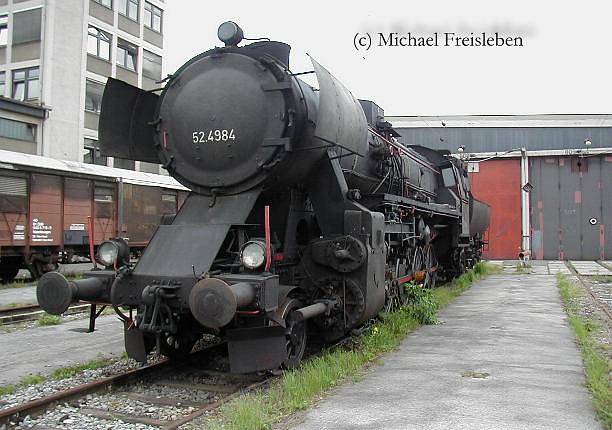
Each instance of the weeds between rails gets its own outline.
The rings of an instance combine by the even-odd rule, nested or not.
[[[603,354],[605,346],[597,341],[595,334],[599,329],[599,323],[593,318],[582,316],[579,310],[579,300],[585,296],[584,291],[576,284],[561,274],[557,274],[558,284],[566,313],[568,314],[569,324],[573,331],[580,346],[586,375],[587,386],[593,394],[595,409],[605,428],[612,429],[612,389],[611,385],[612,361]]]
[[[211,428],[226,429],[257,429],[268,428],[288,415],[311,406],[324,394],[347,379],[359,376],[366,366],[373,363],[383,354],[395,350],[406,336],[423,324],[437,324],[437,312],[470,287],[472,283],[498,270],[495,266],[481,261],[471,270],[448,285],[429,290],[413,285],[407,286],[410,298],[408,305],[396,311],[381,314],[380,319],[352,343],[342,344],[304,362],[299,368],[286,372],[265,391],[259,390],[239,397],[221,407],[217,415],[205,424]]]

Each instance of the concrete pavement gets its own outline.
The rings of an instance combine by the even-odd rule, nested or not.
[[[0,308],[6,307],[10,305],[19,304],[25,305],[28,304],[37,304],[36,292],[36,288],[35,284],[31,284],[23,287],[0,289]]]
[[[476,284],[440,313],[442,324],[422,327],[408,337],[397,351],[384,357],[384,364],[377,366],[359,382],[345,385],[305,415],[302,423],[295,428],[302,430],[322,429],[601,429],[592,406],[590,394],[586,388],[581,357],[567,322],[553,275],[530,275],[502,274],[492,276]]]
[[[18,382],[22,377],[31,374],[50,374],[56,369],[88,361],[96,358],[101,355],[107,357],[114,355],[119,355],[124,351],[123,334],[122,324],[115,315],[100,316],[96,322],[96,331],[92,333],[82,332],[87,328],[88,320],[84,319],[69,321],[56,326],[48,326],[31,328],[8,333],[0,333],[0,385]]]
[[[0,289],[0,308],[12,304],[37,304],[36,293],[36,282],[32,281],[26,283],[22,286],[13,288],[8,288]],[[91,263],[74,263],[76,264],[61,265],[58,271],[64,275],[69,276],[82,273],[89,270],[93,267]],[[25,280],[30,279],[30,274],[28,270],[21,269],[16,280]]]

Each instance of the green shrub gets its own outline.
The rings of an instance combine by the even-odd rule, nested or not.
[[[413,283],[404,285],[404,290],[407,297],[407,303],[402,310],[421,324],[437,324],[437,319],[436,315],[438,310],[438,305],[433,296],[433,290],[429,289],[425,289],[420,286]]]
[[[56,315],[52,315],[45,312],[39,317],[38,321],[38,325],[43,326],[57,325],[61,323],[61,317]]]

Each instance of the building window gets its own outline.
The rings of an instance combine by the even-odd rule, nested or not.
[[[26,43],[40,40],[41,36],[41,8],[14,13],[12,27],[13,34],[12,43],[14,44]]]
[[[88,54],[101,58],[105,60],[110,61],[110,51],[111,35],[107,33],[92,26],[89,26],[88,31],[88,46],[87,50]]]
[[[156,80],[156,81],[161,80],[162,70],[162,57],[152,53],[146,50],[143,50],[143,65],[142,63],[143,71],[143,76]]]
[[[124,159],[116,157],[114,159],[113,166],[116,168],[124,169],[129,170],[135,170],[135,162],[134,160]]]
[[[119,3],[118,9],[119,13],[135,21],[138,21],[139,0],[118,0],[118,5]]]
[[[1,72],[0,73],[0,96],[4,96],[5,92],[6,74],[7,73],[3,71]]]
[[[0,16],[0,46],[6,46],[8,41],[8,15],[4,15]]]
[[[27,185],[27,180],[24,178],[8,176],[0,176],[0,213],[26,213],[28,200]],[[22,236],[25,231],[21,230],[15,229],[13,233],[13,241],[16,235]],[[22,240],[25,238],[21,237],[16,240]]]
[[[94,0],[95,2],[100,4],[108,8],[112,9],[112,0]]]
[[[23,101],[30,101],[40,99],[39,72],[38,66],[33,68],[23,69],[13,71],[13,79],[12,98]]]
[[[102,97],[104,90],[104,85],[95,81],[87,79],[86,82],[86,91],[85,110],[91,112],[100,114],[101,108]]]
[[[100,153],[99,144],[97,140],[88,138],[84,138],[84,163],[102,165],[107,166],[107,157],[101,155]]]
[[[36,143],[36,125],[19,121],[4,118],[0,118],[0,137]]]
[[[117,47],[117,64],[129,70],[136,71],[137,63],[137,47],[123,40],[119,39]]]
[[[158,32],[161,32],[162,20],[162,13],[163,13],[161,9],[148,2],[145,2],[144,15],[144,25]]]
[[[96,217],[101,218],[112,218],[114,211],[113,207],[114,193],[114,188],[106,184],[102,184],[96,183],[94,187],[94,212]]]

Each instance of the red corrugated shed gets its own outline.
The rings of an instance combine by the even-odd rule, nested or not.
[[[487,236],[489,244],[485,248],[485,257],[491,259],[516,259],[521,243],[521,212],[520,159],[494,159],[479,163],[478,172],[470,173],[473,194],[478,199],[490,205],[491,209],[491,221]]]

